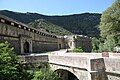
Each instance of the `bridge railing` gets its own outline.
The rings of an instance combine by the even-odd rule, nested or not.
[[[38,54],[35,54],[31,55],[25,55],[19,56],[19,60],[23,62],[31,63],[32,64],[39,64],[41,62],[48,62],[48,55],[42,54],[36,55]]]
[[[67,56],[53,55],[49,55],[49,63],[54,64],[55,64],[63,66],[73,67],[86,69],[90,69],[90,59],[86,57],[72,56]]]

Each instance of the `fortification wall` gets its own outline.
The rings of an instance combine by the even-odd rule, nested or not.
[[[20,48],[19,37],[17,35],[17,30],[14,28],[6,24],[0,23],[0,42],[6,42],[6,41],[10,43],[10,47],[14,47],[15,52],[19,53],[20,52]]]
[[[38,30],[34,28],[24,24],[20,22],[18,22],[5,16],[1,16],[0,14],[0,42],[3,42],[8,41],[11,45],[11,46],[15,48],[15,52],[20,53],[29,53],[33,52],[37,53],[46,51],[50,51],[59,49],[68,48],[75,48],[82,47],[82,49],[86,52],[90,52],[92,48],[91,45],[91,40],[87,37],[74,35],[70,36],[68,36],[66,40],[64,37],[60,37],[60,39],[58,36],[45,32],[44,32],[40,30]]]
[[[84,50],[83,51],[87,52],[91,52],[92,48],[91,39],[86,36],[74,35],[70,36],[67,36],[66,39],[67,45],[68,43],[67,47],[72,49],[80,47]]]
[[[2,19],[0,15],[0,42],[3,42],[8,41],[10,44],[10,46],[15,48],[15,52],[20,53],[24,53],[24,43],[27,42],[29,43],[29,52],[40,52],[53,50],[57,50],[58,48],[58,40],[56,36],[48,33],[37,30],[33,28],[29,27],[28,26],[18,22],[11,20],[5,18],[5,20],[2,16]]]

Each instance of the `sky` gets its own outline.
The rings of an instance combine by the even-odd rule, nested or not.
[[[9,10],[19,12],[24,12],[22,13],[29,12],[38,13],[46,15],[64,15],[77,14],[89,12],[90,13],[101,13],[105,10],[110,6],[111,6],[114,1],[115,3],[115,0],[0,0],[0,10]]]

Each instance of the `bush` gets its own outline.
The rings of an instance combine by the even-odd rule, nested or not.
[[[34,77],[32,80],[58,80],[60,77],[57,72],[53,72],[50,68],[49,64],[48,63],[46,67],[41,67],[40,66],[40,70],[35,72]],[[41,66],[41,64],[39,65]],[[43,65],[42,64],[42,66],[43,66]]]
[[[0,80],[31,80],[32,76],[32,75],[28,74],[30,73],[26,71],[28,70],[25,70],[23,64],[19,62],[18,61],[17,55],[14,53],[13,48],[9,48],[9,46],[8,42],[4,42],[6,43],[0,43]]]
[[[92,52],[98,52],[99,48],[100,40],[94,37],[92,39]]]
[[[83,52],[82,48],[80,47],[76,48],[72,50],[69,50],[69,52]]]
[[[59,75],[55,72],[52,71],[52,69],[51,71],[49,66],[46,62],[44,65],[42,62],[39,66],[40,70],[38,71],[33,72],[35,71],[31,69],[32,70],[27,70],[30,68],[27,68],[27,64],[26,63],[22,63],[18,61],[18,57],[17,56],[15,52],[14,54],[13,48],[9,48],[9,46],[8,42],[4,42],[6,43],[0,43],[0,80],[57,80],[59,79]]]

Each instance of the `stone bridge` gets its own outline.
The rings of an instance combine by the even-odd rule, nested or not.
[[[49,62],[50,65],[52,70],[57,71],[57,72],[62,74],[62,80],[120,80],[120,55],[118,52],[117,54],[113,53],[82,53],[76,54],[70,53],[66,54],[68,53],[64,54],[53,54],[55,55],[40,54],[36,55],[38,54],[29,55],[22,57],[24,61],[26,61],[30,63],[38,64],[40,62]]]

